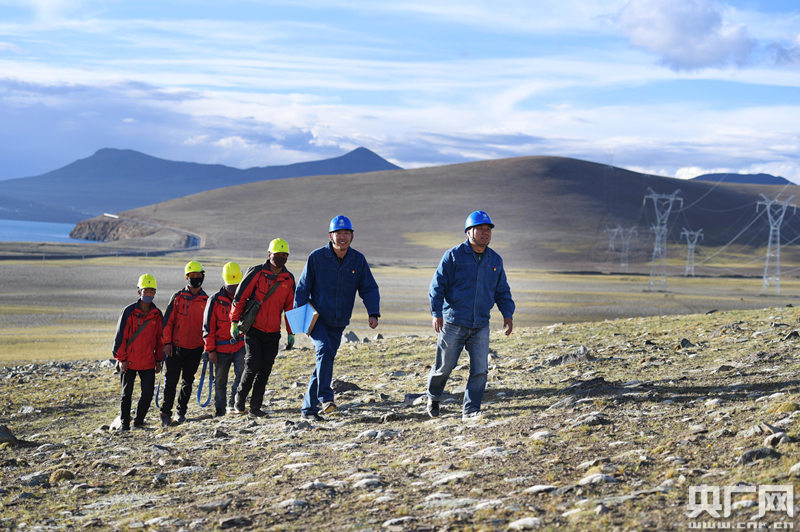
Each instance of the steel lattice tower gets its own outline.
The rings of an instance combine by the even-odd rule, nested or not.
[[[643,205],[649,199],[653,200],[656,216],[656,224],[650,227],[655,236],[652,260],[649,286],[652,289],[656,283],[660,283],[662,289],[666,290],[666,238],[668,230],[668,220],[674,203],[678,202],[682,205],[684,200],[676,195],[681,191],[678,189],[671,194],[658,194],[648,187],[649,193],[643,198]]]
[[[638,234],[635,226],[632,227],[626,231],[626,230],[619,226],[622,243],[622,250],[620,258],[620,266],[625,272],[629,271],[629,259],[630,241],[633,236]]]
[[[606,226],[605,229],[605,233],[608,235],[609,241],[607,252],[612,253],[616,251],[615,242],[622,228],[618,225],[613,228]]]
[[[771,281],[774,281],[776,289],[776,295],[780,295],[780,230],[787,208],[791,207],[796,213],[796,206],[789,203],[793,196],[783,201],[771,200],[762,194],[761,195],[764,200],[757,203],[756,207],[757,213],[763,206],[767,213],[770,229],[769,239],[762,284],[761,295],[765,293]]]
[[[685,228],[681,232],[681,237],[685,237],[687,241],[687,258],[684,276],[695,276],[694,265],[695,267],[695,248],[698,238],[703,238],[703,230],[691,231]]]

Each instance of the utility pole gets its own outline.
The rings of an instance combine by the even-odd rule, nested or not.
[[[681,237],[685,237],[687,241],[687,258],[684,276],[695,276],[694,265],[695,267],[695,248],[698,238],[703,238],[703,230],[691,231],[684,227],[681,234]]]
[[[759,201],[756,206],[757,213],[762,206],[766,210],[770,227],[769,239],[762,284],[761,294],[764,295],[771,281],[775,281],[776,295],[780,295],[780,230],[787,208],[791,207],[796,214],[796,205],[788,203],[794,196],[782,201],[769,199],[763,194],[761,194],[763,201]]]
[[[655,209],[656,217],[656,223],[651,228],[655,235],[649,286],[651,290],[657,282],[661,284],[662,289],[666,291],[666,238],[668,230],[668,220],[674,203],[680,202],[682,208],[684,200],[676,195],[681,191],[678,189],[671,194],[658,194],[648,187],[649,193],[643,198],[643,206],[649,198],[652,200]]]
[[[620,225],[619,227],[621,233],[622,249],[620,260],[620,266],[625,272],[629,272],[629,257],[630,241],[633,236],[638,234],[635,225],[626,231]]]

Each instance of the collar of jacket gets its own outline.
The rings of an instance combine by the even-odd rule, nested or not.
[[[330,255],[340,262],[342,262],[348,255],[351,248],[351,246],[348,246],[348,248],[344,256],[340,259],[334,250],[332,242],[329,241],[327,247],[326,247]]]
[[[474,255],[485,255],[489,250],[490,249],[488,245],[487,244],[486,250],[482,253],[478,253],[474,251],[469,242],[469,241],[468,237],[462,245],[462,247],[465,251]]]

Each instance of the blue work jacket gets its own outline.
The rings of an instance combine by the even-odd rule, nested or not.
[[[473,251],[467,240],[463,243],[448,250],[443,256],[430,284],[429,295],[432,317],[443,317],[446,322],[470,328],[481,328],[489,325],[491,308],[496,304],[504,318],[513,318],[515,307],[500,255],[488,247],[482,257]]]
[[[316,249],[309,256],[295,290],[294,307],[297,308],[310,302],[319,314],[319,318],[325,324],[332,327],[344,327],[349,324],[357,291],[365,306],[369,316],[380,317],[380,302],[379,289],[363,254],[350,247],[340,263],[330,242],[327,246]]]

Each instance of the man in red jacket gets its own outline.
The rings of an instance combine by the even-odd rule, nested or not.
[[[245,349],[243,336],[231,336],[231,325],[230,314],[232,299],[239,284],[242,279],[242,273],[239,265],[234,262],[228,262],[223,267],[222,276],[224,284],[218,292],[209,298],[205,310],[203,328],[203,336],[205,344],[205,352],[215,368],[215,417],[224,416],[226,412],[226,404],[231,412],[234,408],[235,394],[238,388],[244,364]],[[230,396],[226,401],[228,376],[231,364],[233,365],[235,377],[230,392]]]
[[[121,383],[120,414],[121,430],[126,431],[130,430],[130,415],[133,391],[136,375],[139,375],[141,392],[134,421],[134,427],[141,428],[153,397],[155,382],[155,373],[160,372],[162,365],[162,312],[152,303],[157,289],[155,277],[150,274],[142,274],[138,282],[138,292],[140,299],[124,309],[117,324],[112,356],[119,362]]]
[[[268,250],[268,262],[249,268],[235,293],[231,310],[231,336],[239,336],[238,324],[250,299],[262,302],[252,325],[245,333],[245,370],[236,395],[234,413],[246,414],[245,401],[252,386],[252,395],[250,401],[250,413],[258,418],[267,415],[262,409],[264,392],[279,348],[281,321],[282,312],[292,309],[295,285],[294,277],[285,267],[289,252],[289,246],[285,240],[278,238],[271,241]],[[293,344],[294,338],[287,319],[286,324],[289,347]]]
[[[194,377],[199,365],[203,350],[203,316],[208,296],[201,288],[205,273],[201,264],[196,261],[191,261],[184,266],[187,286],[172,296],[163,319],[163,332],[164,354],[166,358],[165,388],[163,402],[161,406],[161,421],[164,426],[170,426],[178,379],[182,380],[177,405],[177,423],[186,421],[186,413],[191,396]]]

